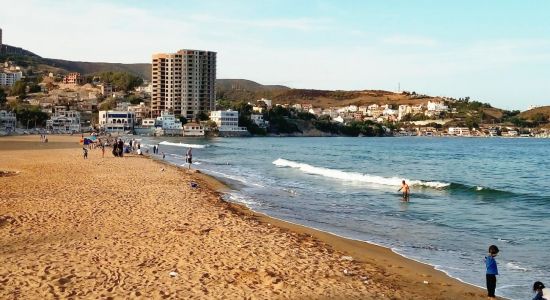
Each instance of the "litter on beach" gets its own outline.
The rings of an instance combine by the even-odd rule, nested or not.
[[[195,182],[190,182],[190,186],[193,188],[197,188],[198,186],[199,185]]]
[[[177,277],[179,274],[177,272],[173,271],[169,273],[169,276],[172,277]]]

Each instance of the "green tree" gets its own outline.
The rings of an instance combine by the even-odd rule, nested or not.
[[[100,77],[101,81],[112,84],[115,90],[122,91],[129,91],[143,84],[143,79],[141,78],[126,72],[103,72],[96,75]]]
[[[33,82],[34,83],[29,84],[29,93],[37,93],[41,92],[41,87],[37,84]]]
[[[209,115],[205,112],[203,111],[198,114],[197,114],[196,118],[200,121],[206,121],[210,119]]]
[[[111,98],[102,102],[99,106],[99,110],[111,110],[115,108],[116,106],[116,100],[112,98]]]
[[[17,97],[24,98],[26,95],[26,86],[27,86],[26,82],[22,81],[23,80],[19,80],[11,87],[10,91],[10,95],[15,96],[19,96]]]
[[[18,106],[14,109],[18,120],[20,123],[26,126],[44,126],[46,121],[48,118],[48,113],[42,112],[38,106],[34,106],[18,104]]]
[[[3,88],[0,87],[0,107],[2,107],[6,104],[7,100],[6,94]]]

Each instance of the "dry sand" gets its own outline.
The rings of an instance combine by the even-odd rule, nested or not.
[[[113,298],[280,299],[484,299],[483,291],[450,278],[428,266],[401,257],[384,248],[361,242],[353,241],[270,218],[222,201],[217,190],[222,185],[206,176],[165,165],[143,157],[131,156],[116,159],[107,151],[104,159],[100,150],[90,150],[88,160],[83,159],[78,136],[49,136],[50,143],[40,143],[37,136],[0,138],[0,171],[14,171],[0,178],[0,299],[87,298]],[[190,188],[190,181],[198,182],[199,188]]]

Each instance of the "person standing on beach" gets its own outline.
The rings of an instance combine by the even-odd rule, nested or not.
[[[403,200],[405,201],[409,201],[409,197],[410,191],[409,185],[407,184],[405,180],[402,180],[402,185],[398,192],[401,191],[403,192]]]
[[[86,159],[88,158],[88,150],[84,145],[83,150],[83,158]]]
[[[496,275],[498,275],[498,270],[497,263],[495,259],[499,252],[498,246],[491,245],[488,250],[488,256],[485,257],[486,269],[486,283],[488,294],[488,299],[492,299],[496,298],[495,294],[496,286]]]
[[[188,164],[188,169],[190,169],[192,162],[192,148],[190,147],[187,152],[186,155],[186,161],[189,165]]]

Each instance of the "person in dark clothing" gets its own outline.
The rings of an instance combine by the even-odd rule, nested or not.
[[[486,284],[489,298],[496,298],[495,294],[496,286],[496,275],[498,275],[498,270],[497,263],[495,259],[499,252],[498,246],[492,245],[488,248],[489,255],[485,257],[486,269]]]
[[[120,139],[118,143],[118,153],[119,157],[123,157],[124,147],[124,142]]]
[[[85,147],[83,147],[83,158],[86,159],[88,158],[88,149]]]
[[[113,144],[113,148],[112,153],[116,158],[118,155],[118,144],[116,142]]]
[[[547,300],[547,298],[543,297],[543,290],[545,287],[543,283],[539,281],[536,281],[533,286],[533,290],[535,293],[533,300]]]

